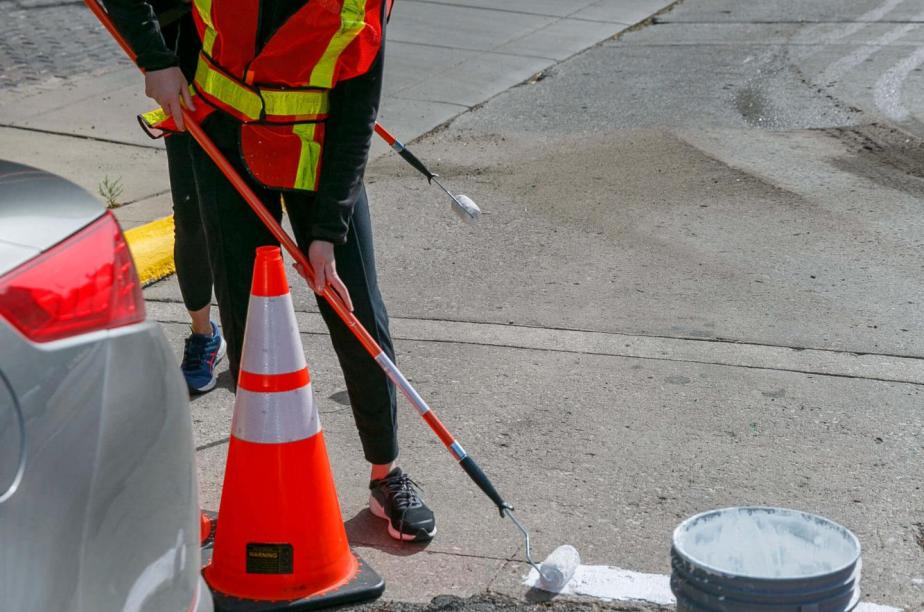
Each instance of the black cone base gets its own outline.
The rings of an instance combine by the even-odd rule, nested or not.
[[[359,571],[351,581],[338,589],[316,596],[295,600],[285,600],[275,601],[243,599],[212,591],[215,612],[262,612],[283,611],[290,612],[306,610],[313,610],[372,600],[381,596],[385,588],[384,580],[358,555],[350,549],[359,564]],[[203,569],[208,563],[212,555],[213,538],[211,536],[201,548]],[[213,529],[210,535],[214,536],[214,520]]]

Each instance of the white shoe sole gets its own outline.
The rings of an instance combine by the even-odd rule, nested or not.
[[[385,512],[384,509],[374,496],[370,495],[369,502],[369,508],[372,514],[377,517],[386,520],[388,524],[387,530],[389,534],[393,539],[401,541],[416,541],[419,536],[408,534],[404,534],[393,528],[391,521]],[[437,534],[437,529],[435,525],[433,530],[427,533],[427,537],[430,539]]]

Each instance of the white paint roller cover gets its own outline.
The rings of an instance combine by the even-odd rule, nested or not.
[[[538,585],[542,589],[558,593],[572,578],[581,561],[578,551],[572,546],[567,544],[558,547],[541,563],[542,577]]]

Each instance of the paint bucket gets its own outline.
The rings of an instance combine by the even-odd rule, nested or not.
[[[847,612],[855,609],[860,597],[860,543],[849,530],[823,517],[787,509],[763,507],[733,507],[699,514],[681,523],[673,533],[671,589],[677,599],[677,612]]]

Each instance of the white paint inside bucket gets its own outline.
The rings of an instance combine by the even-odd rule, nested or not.
[[[775,579],[802,578],[830,573],[856,563],[860,554],[859,542],[848,530],[835,523],[814,515],[788,510],[773,508],[744,507],[720,510],[699,515],[682,523],[674,533],[674,545],[680,554],[704,569],[742,577]]]

